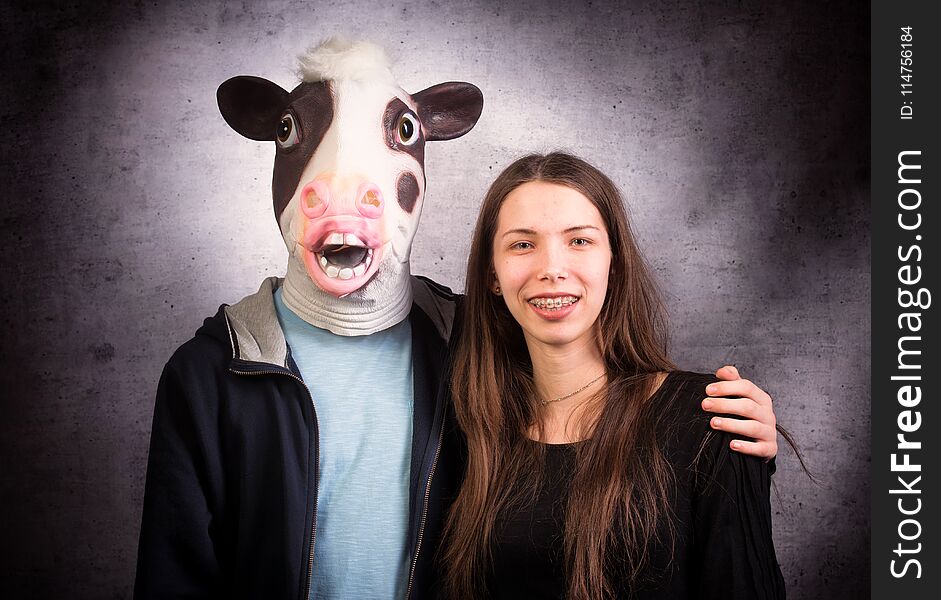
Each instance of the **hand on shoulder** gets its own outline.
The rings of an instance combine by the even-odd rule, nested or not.
[[[721,380],[707,386],[705,390],[708,397],[703,400],[702,407],[705,411],[722,415],[731,415],[742,418],[732,418],[717,416],[709,420],[712,428],[738,436],[730,442],[731,450],[769,460],[777,455],[777,441],[776,418],[771,397],[762,389],[749,380],[741,378],[735,367],[727,365],[717,370],[715,376]]]

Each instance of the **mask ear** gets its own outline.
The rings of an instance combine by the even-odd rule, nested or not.
[[[480,116],[483,105],[483,97],[481,91],[473,84],[462,82],[446,82],[428,88],[413,95],[412,98],[418,106],[420,119],[427,141],[438,141],[454,139],[467,133],[473,128]]]
[[[275,141],[283,110],[287,105],[288,92],[273,82],[255,76],[237,76],[227,80],[220,85],[217,91],[217,100],[220,111],[227,124],[243,136],[256,141]]]

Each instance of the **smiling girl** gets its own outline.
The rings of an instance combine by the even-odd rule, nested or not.
[[[446,598],[780,598],[785,592],[771,537],[768,465],[760,458],[733,451],[731,432],[746,436],[759,421],[724,419],[718,432],[700,408],[706,389],[715,377],[677,371],[666,353],[666,330],[653,280],[635,242],[616,186],[594,167],[568,154],[530,155],[513,163],[497,178],[485,197],[474,235],[468,267],[465,322],[456,356],[452,388],[458,421],[466,437],[468,459],[464,482],[448,518],[443,558]],[[746,453],[761,454],[739,439]]]

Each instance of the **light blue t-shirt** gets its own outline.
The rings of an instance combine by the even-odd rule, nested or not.
[[[280,288],[274,295],[277,314],[294,359],[313,397],[319,430],[319,469],[316,535],[310,598],[332,599],[404,598],[409,566],[407,539],[413,404],[413,374],[410,324],[407,320],[389,329],[366,336],[339,336],[306,323],[283,304]]]

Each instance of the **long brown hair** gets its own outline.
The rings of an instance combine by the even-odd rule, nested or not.
[[[544,450],[540,444],[528,443],[527,432],[540,421],[533,393],[532,365],[521,330],[501,298],[492,293],[493,244],[499,212],[507,195],[526,182],[539,181],[563,185],[582,193],[598,210],[606,226],[613,258],[608,290],[599,318],[599,341],[607,372],[607,384],[596,395],[600,401],[578,447],[575,473],[570,488],[564,532],[568,597],[577,600],[601,598],[614,595],[614,575],[634,584],[647,564],[650,544],[660,540],[664,524],[672,537],[669,498],[674,475],[660,448],[656,424],[660,416],[650,400],[660,373],[674,368],[666,354],[666,324],[655,284],[635,242],[619,191],[612,181],[593,166],[573,156],[557,152],[545,155],[528,155],[514,162],[497,177],[485,196],[474,233],[467,270],[464,326],[455,359],[452,389],[458,421],[466,437],[468,457],[464,481],[447,519],[443,554],[445,595],[449,598],[473,598],[485,595],[483,578],[489,564],[491,538],[497,514],[518,499],[512,490],[522,481],[538,484]]]

